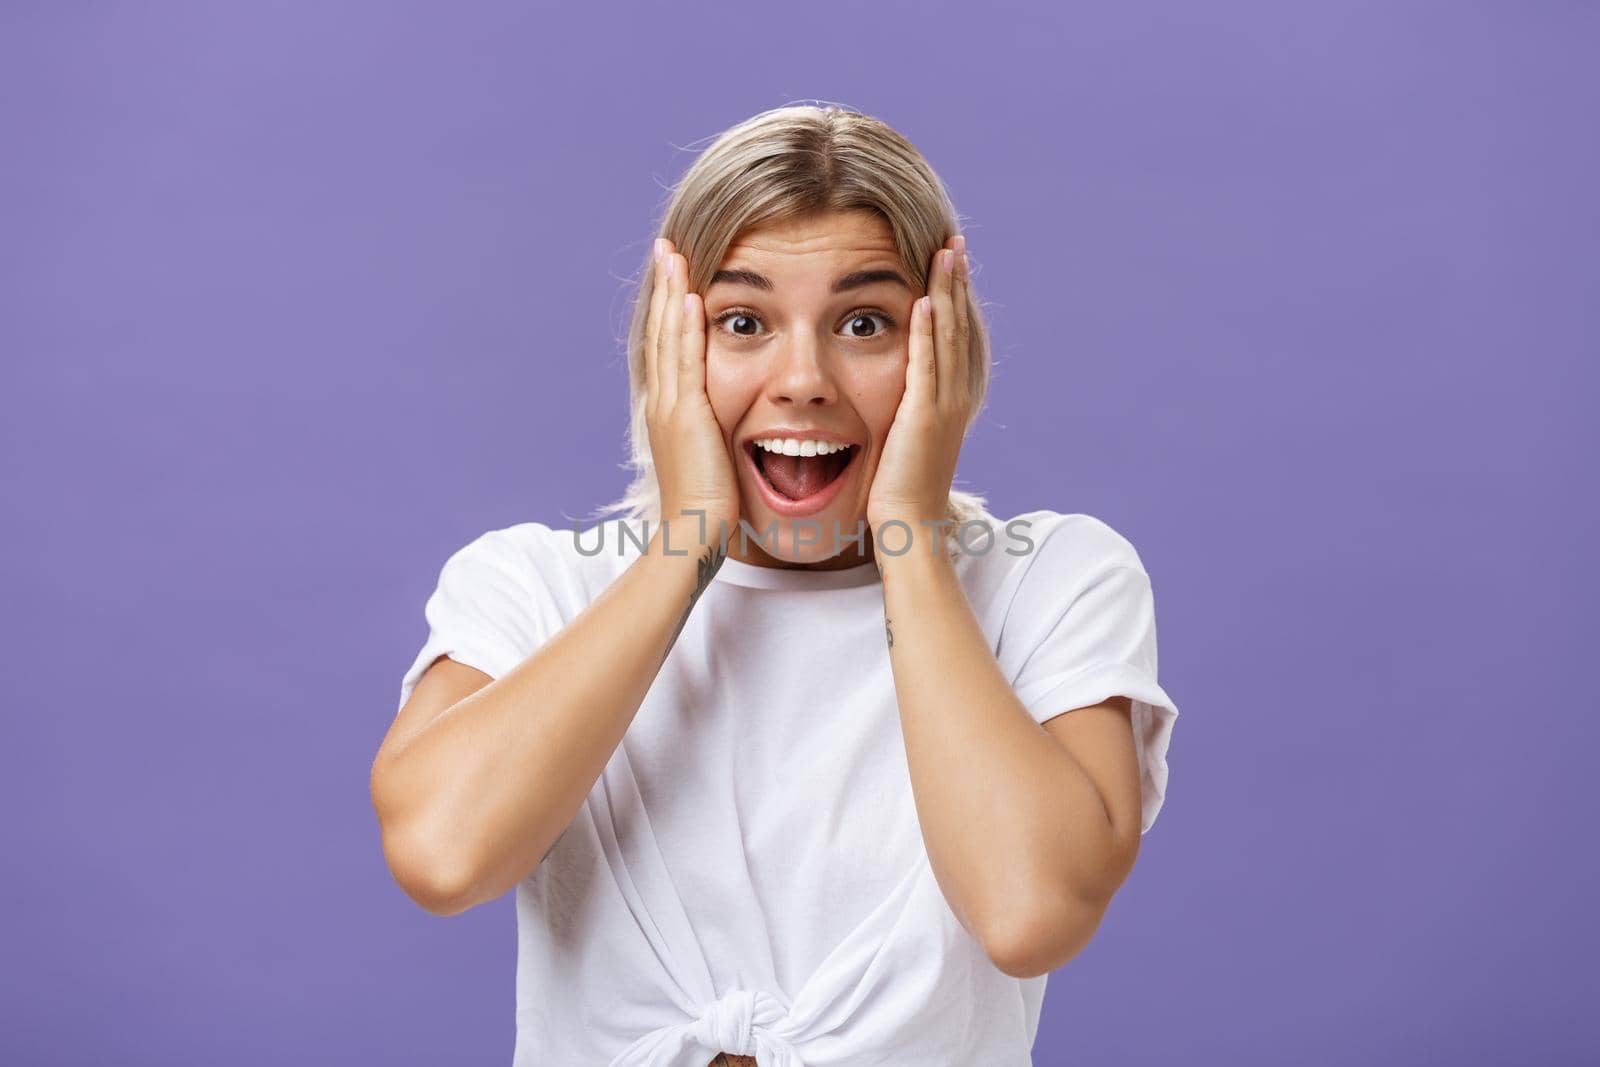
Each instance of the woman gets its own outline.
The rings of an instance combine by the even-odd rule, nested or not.
[[[784,107],[731,128],[694,163],[674,192],[629,332],[634,480],[614,522],[568,531],[532,521],[484,534],[448,558],[425,610],[431,633],[402,681],[400,709],[374,765],[373,792],[387,859],[400,885],[430,912],[452,915],[515,888],[519,931],[515,1064],[678,1067],[1029,1063],[1047,974],[1086,944],[1161,807],[1175,706],[1157,684],[1152,589],[1134,547],[1089,515],[1034,510],[999,525],[976,496],[952,488],[960,445],[986,395],[990,349],[944,186],[913,146],[882,122],[837,108]]]

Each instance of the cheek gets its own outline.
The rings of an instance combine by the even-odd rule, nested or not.
[[[881,441],[888,431],[903,395],[905,386],[905,364],[903,359],[897,362],[887,360],[882,364],[859,373],[851,384],[851,396],[857,412],[875,437]]]
[[[759,382],[740,361],[726,356],[712,347],[707,352],[706,392],[714,412],[725,433],[731,433],[753,402],[759,390]]]

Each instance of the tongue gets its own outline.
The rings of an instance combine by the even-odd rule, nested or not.
[[[763,469],[769,481],[780,494],[794,500],[803,499],[821,490],[836,478],[849,458],[849,451],[840,451],[824,456],[789,456],[767,452],[763,456]]]

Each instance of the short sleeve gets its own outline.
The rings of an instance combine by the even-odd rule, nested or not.
[[[1150,830],[1164,802],[1168,778],[1167,755],[1178,708],[1158,683],[1156,630],[1152,584],[1133,546],[1109,526],[1087,515],[1061,516],[1036,544],[1006,615],[998,658],[1020,700],[1040,724],[1064,712],[1097,704],[1119,694],[1131,699],[1131,719],[1141,776],[1142,811],[1141,834]]]
[[[438,656],[445,655],[498,679],[536,650],[556,627],[552,620],[553,603],[537,566],[544,544],[529,545],[548,531],[542,524],[530,523],[485,533],[452,554],[444,563],[435,588],[423,607],[429,631],[425,642],[402,677],[397,713],[405,704],[421,677]]]

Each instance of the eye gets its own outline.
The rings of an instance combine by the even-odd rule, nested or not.
[[[859,309],[850,313],[847,319],[847,326],[852,328],[852,336],[858,339],[875,339],[892,330],[895,324],[893,319],[888,315],[878,311],[866,309]],[[883,320],[883,326],[866,335],[855,333],[853,329],[856,323],[874,318]]]
[[[744,309],[734,308],[719,314],[713,321],[713,325],[719,327],[725,322],[732,320],[743,320],[748,323],[753,323],[759,321],[754,314]],[[752,334],[736,331],[734,336],[745,337],[753,336]]]
[[[862,307],[852,310],[845,316],[843,322],[852,339],[864,341],[877,340],[895,328],[896,322],[894,318],[879,309]],[[760,316],[750,309],[736,306],[719,314],[711,321],[714,327],[719,328],[725,323],[743,321],[748,324],[761,323]],[[858,332],[855,324],[868,319],[882,320],[883,325],[865,334]],[[730,334],[724,330],[724,335],[747,339],[753,338],[757,335],[737,329]]]

